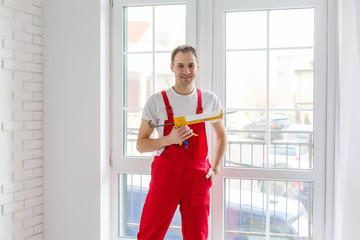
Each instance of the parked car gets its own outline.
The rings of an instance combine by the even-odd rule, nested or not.
[[[314,141],[312,141],[313,133],[313,127],[312,125],[302,124],[292,124],[286,129],[287,133],[284,134],[284,140],[293,142],[306,143],[310,143]]]
[[[269,163],[271,168],[282,168],[303,169],[309,169],[309,147],[307,146],[292,144],[286,141],[275,141],[270,145],[269,156]],[[264,155],[265,162],[267,162],[267,152],[265,152]]]
[[[244,126],[244,130],[248,130],[248,137],[253,138],[258,138],[266,140],[267,136],[267,117],[266,115],[262,115],[259,119]],[[283,130],[287,128],[290,124],[291,122],[289,118],[287,116],[283,115],[270,115],[270,130],[271,132],[270,136],[271,136],[270,140],[278,140],[283,138],[283,134],[279,132],[275,132],[278,130]],[[253,130],[255,131],[250,131]]]
[[[226,204],[225,226],[226,236],[226,240],[247,240],[252,238],[243,233],[255,232],[259,233],[263,229],[259,229],[260,225],[264,223],[267,212],[263,209],[264,203],[260,200],[264,193],[253,192],[252,197],[245,191],[241,191],[242,195],[247,194],[250,196],[241,199],[247,199],[240,204],[238,199],[230,198]],[[269,214],[270,214],[271,232],[277,234],[298,235],[296,228],[297,222],[301,220],[306,222],[307,217],[306,209],[296,201],[281,197],[270,197],[271,200]],[[142,206],[148,189],[142,187],[142,193],[138,187],[128,188],[127,195],[127,202],[126,209],[127,213],[126,226],[126,237],[135,238],[138,232]],[[165,238],[167,240],[178,240],[182,239],[181,226],[181,215],[177,210],[172,221],[172,225],[168,231]],[[233,192],[240,191],[237,189],[232,191]]]
[[[264,193],[247,191],[242,191],[231,189],[230,199],[225,203],[226,211],[225,226],[226,236],[225,240],[240,240],[261,239],[265,239],[265,228],[267,211],[263,208],[266,206]],[[302,204],[295,200],[281,196],[269,195],[270,203],[269,202],[270,233],[271,237],[277,237],[283,239],[294,239],[290,236],[307,236],[308,224],[308,213]],[[242,201],[239,205],[240,196],[240,192]],[[298,223],[302,225],[298,230]]]
[[[295,200],[299,199],[301,203],[302,203],[306,210],[308,210],[310,205],[309,203],[313,200],[312,193],[312,183],[308,182],[296,181],[288,183],[285,181],[268,181],[269,186],[265,186],[265,182],[261,180],[258,181],[259,188],[261,192],[266,193],[269,189],[269,194],[276,196],[278,196],[287,197]]]

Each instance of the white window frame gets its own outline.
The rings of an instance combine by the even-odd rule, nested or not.
[[[314,60],[315,64],[314,73],[314,107],[314,133],[315,137],[314,148],[314,170],[300,170],[297,172],[286,170],[270,169],[251,169],[231,168],[227,167],[222,169],[218,180],[214,181],[212,192],[212,205],[217,207],[212,209],[212,239],[223,239],[224,235],[224,178],[230,178],[259,179],[263,180],[310,181],[314,182],[313,228],[313,239],[325,239],[325,197],[326,141],[326,105],[327,95],[326,91],[316,91],[316,89],[326,89],[327,85],[327,49],[326,45],[327,41],[327,1],[303,0],[304,1],[274,0],[270,1],[262,0],[214,0],[214,27],[213,32],[215,36],[222,36],[213,39],[213,55],[218,57],[213,58],[213,79],[224,79],[225,73],[225,56],[224,52],[225,46],[224,40],[225,24],[225,11],[263,10],[280,9],[307,8],[315,8],[315,40],[314,44],[315,48]],[[225,90],[224,81],[213,81],[214,93],[222,100],[225,96]]]
[[[314,123],[315,133],[319,138],[314,147],[321,150],[316,152],[315,159],[320,158],[325,160],[321,162],[315,162],[315,169],[320,168],[327,169],[318,174],[304,171],[305,175],[297,176],[297,181],[312,179],[315,183],[314,189],[315,193],[314,199],[319,200],[314,203],[314,216],[321,216],[321,219],[315,218],[313,228],[313,239],[333,239],[333,200],[334,194],[332,185],[334,181],[333,168],[334,151],[329,148],[334,145],[335,114],[336,114],[335,106],[330,106],[336,94],[335,87],[335,70],[326,69],[335,65],[335,53],[329,51],[335,47],[337,42],[328,40],[325,32],[329,29],[331,37],[336,35],[335,24],[333,28],[328,26],[327,21],[334,23],[336,15],[336,0],[274,0],[270,1],[252,0],[184,0],[180,1],[172,0],[114,0],[113,6],[111,10],[111,65],[111,145],[110,149],[111,161],[111,239],[119,239],[117,234],[118,228],[118,173],[150,174],[152,157],[123,157],[123,138],[122,134],[123,122],[123,110],[122,53],[123,39],[122,35],[123,17],[123,7],[128,6],[155,5],[160,4],[187,3],[187,21],[197,24],[186,24],[193,27],[189,31],[193,34],[187,34],[186,42],[197,47],[199,57],[200,67],[197,82],[198,87],[211,90],[218,89],[224,89],[222,82],[216,79],[222,79],[223,72],[215,69],[223,65],[219,56],[223,56],[222,49],[217,46],[222,46],[223,36],[213,35],[220,28],[222,23],[218,22],[215,9],[221,8],[226,9],[236,7],[240,9],[253,9],[260,6],[265,9],[278,6],[285,7],[293,7],[293,4],[297,4],[301,7],[316,7],[317,11],[315,12],[316,20],[322,27],[321,34],[317,36],[315,44],[316,48],[325,58],[321,59],[315,58],[316,64],[315,79],[322,79],[321,83],[316,82],[315,89],[318,83],[325,87],[323,92],[314,96],[314,110],[318,111],[319,105],[324,104],[320,108],[321,120]],[[223,194],[224,188],[223,177],[246,178],[253,178],[258,175],[263,179],[276,179],[280,170],[264,171],[257,171],[253,169],[240,169],[224,168],[218,178],[214,182],[212,193],[212,206],[221,206],[212,209],[209,239],[222,239],[224,234],[223,220],[224,200]],[[293,179],[293,172],[287,171],[282,171],[282,177],[286,179]],[[328,143],[332,146],[319,146],[319,142]],[[329,42],[329,46],[316,44],[319,42]],[[327,1],[331,12],[327,15]],[[326,201],[325,198],[325,176],[327,181],[326,188]],[[222,101],[224,94],[220,92],[219,97]],[[331,55],[326,59],[326,51]],[[325,119],[327,113],[330,119]],[[319,122],[328,124],[323,126]],[[332,76],[326,76],[327,72]],[[211,145],[215,144],[211,141]]]

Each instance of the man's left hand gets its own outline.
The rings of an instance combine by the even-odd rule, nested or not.
[[[211,177],[211,179],[214,179],[215,176],[218,175],[218,171],[211,168],[210,168],[207,173],[206,177],[207,179]]]

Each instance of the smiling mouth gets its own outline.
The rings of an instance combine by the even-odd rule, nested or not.
[[[182,75],[181,78],[186,79],[190,79],[191,77],[191,75]]]

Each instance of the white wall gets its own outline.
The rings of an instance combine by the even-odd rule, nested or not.
[[[338,240],[359,238],[358,226],[360,211],[360,187],[359,189],[360,150],[359,146],[360,142],[360,115],[359,111],[360,107],[360,97],[359,95],[360,83],[360,0],[340,0],[338,2],[339,26],[338,51],[339,56],[338,79],[339,88],[338,93],[339,120],[338,156],[336,164],[337,166],[336,172],[337,176],[336,203],[337,210],[335,218],[336,234],[336,239]]]
[[[105,139],[104,134],[104,114],[104,83],[107,77],[107,69],[104,62],[104,49],[103,23],[104,6],[100,0],[48,0],[43,3],[44,21],[43,29],[44,33],[44,238],[50,240],[99,240],[103,230],[100,226],[101,220],[101,209],[102,200],[106,201],[109,199],[101,195],[104,187],[101,187],[106,173],[106,144],[100,140]],[[106,215],[102,219],[106,219]]]
[[[0,240],[21,239],[42,239],[43,226],[42,221],[43,216],[42,197],[42,113],[42,6],[42,0],[2,0],[0,4]]]

